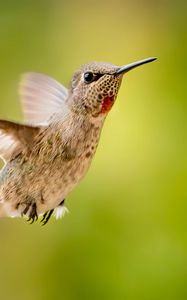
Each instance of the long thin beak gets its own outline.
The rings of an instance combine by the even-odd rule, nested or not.
[[[128,72],[128,71],[132,70],[132,69],[144,64],[151,62],[157,59],[156,57],[150,57],[152,58],[148,58],[132,63],[125,66],[122,66],[122,67],[113,73],[116,75],[117,75]]]

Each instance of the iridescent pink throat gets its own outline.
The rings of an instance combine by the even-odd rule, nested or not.
[[[114,101],[114,96],[109,97],[108,95],[103,101],[101,111],[100,113],[105,113],[109,112],[113,105]]]

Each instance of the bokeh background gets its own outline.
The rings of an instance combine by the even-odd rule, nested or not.
[[[92,60],[107,61],[120,65],[151,56],[159,56],[157,61],[139,68],[127,74],[120,90],[117,102],[106,120],[98,150],[88,175],[69,197],[67,204],[70,213],[60,221],[51,220],[47,226],[42,227],[38,224],[28,225],[23,219],[0,219],[0,299],[34,299],[93,300],[97,299],[118,300],[146,300],[150,299],[187,300],[187,111],[187,2],[167,0],[149,1],[128,0],[104,1],[41,0],[33,1],[19,0],[0,1],[0,117],[21,121],[22,117],[17,90],[17,86],[21,74],[28,71],[36,71],[46,73],[67,85],[74,70],[84,63]]]

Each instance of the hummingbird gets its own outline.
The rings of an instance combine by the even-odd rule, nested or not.
[[[6,120],[0,120],[0,155],[5,163],[0,173],[0,216],[19,216],[26,217],[31,224],[41,216],[41,221],[44,226],[53,214],[59,219],[67,209],[64,204],[68,195],[86,174],[96,151],[105,119],[116,99],[124,74],[141,65],[154,61],[156,57],[152,57],[120,67],[110,63],[98,62],[93,62],[83,65],[74,74],[67,89],[60,83],[46,75],[38,73],[26,73],[21,80],[19,90],[24,118],[23,124]]]

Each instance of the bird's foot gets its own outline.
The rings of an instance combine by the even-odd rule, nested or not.
[[[28,219],[27,221],[31,224],[35,221],[37,221],[38,217],[37,212],[37,208],[35,200],[31,197],[27,197],[27,198],[24,204],[25,206],[25,207],[21,214],[22,216],[27,215],[28,215]]]
[[[33,222],[38,220],[37,210],[36,203],[33,203],[33,204],[30,211],[28,220],[26,221],[30,222],[31,225]]]
[[[24,203],[23,204],[25,205],[24,209],[21,214],[23,216],[28,216],[28,217],[27,221],[31,224],[38,220],[37,207],[35,200],[31,197],[27,197]],[[57,219],[61,218],[68,210],[64,205],[64,203],[65,199],[63,200],[62,200],[58,206],[54,209],[49,210],[43,214],[41,221],[40,221],[42,224],[43,225],[47,224],[53,213],[55,214],[56,218]]]
[[[40,222],[42,223],[42,227],[43,226],[48,222],[54,211],[54,209],[50,210],[43,214],[43,217],[41,221]]]
[[[64,206],[65,199],[63,200],[62,200],[58,206],[54,209],[50,210],[43,214],[43,217],[41,221],[42,225],[42,226],[46,224],[49,220],[53,213],[55,214],[56,219],[58,219],[62,217],[67,211],[68,213],[68,209]]]

